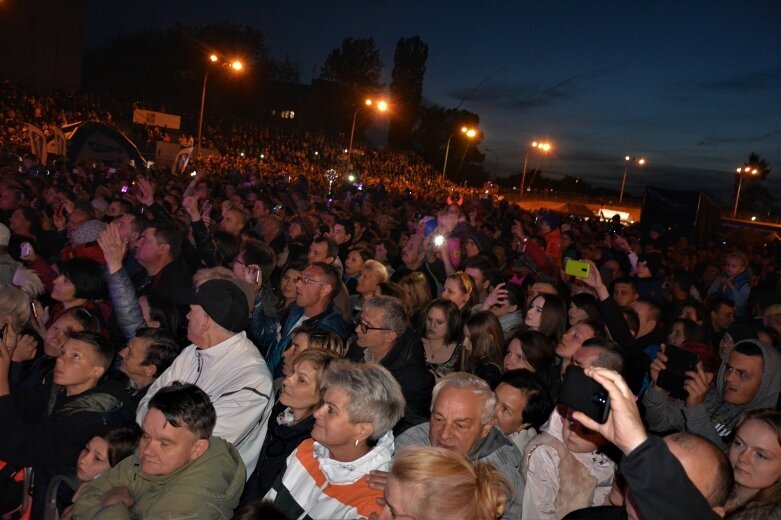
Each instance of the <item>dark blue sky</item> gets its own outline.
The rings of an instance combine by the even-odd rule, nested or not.
[[[648,167],[631,171],[627,190],[638,192],[645,183],[685,189],[702,189],[727,200],[731,191],[732,173],[753,150],[775,166],[767,185],[776,194],[781,193],[781,1],[606,2],[561,1],[553,2],[498,2],[426,1],[366,2],[159,0],[88,0],[87,44],[102,43],[118,31],[150,27],[164,28],[176,21],[192,24],[226,21],[256,26],[265,34],[272,53],[279,58],[288,55],[299,63],[304,82],[318,72],[328,52],[346,37],[374,37],[385,65],[383,80],[389,84],[397,38],[418,35],[430,46],[423,97],[446,107],[461,106],[480,115],[485,138],[481,148],[497,151],[487,155],[486,165],[491,170],[496,156],[499,176],[520,171],[528,142],[545,137],[555,145],[555,152],[539,164],[546,173],[580,175],[594,183],[619,186],[625,154],[646,156]]]

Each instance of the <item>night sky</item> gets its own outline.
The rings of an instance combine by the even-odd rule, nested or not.
[[[774,166],[766,185],[776,197],[781,193],[781,1],[611,2],[524,2],[400,1],[393,2],[301,1],[218,1],[87,0],[87,45],[103,44],[117,31],[167,27],[173,23],[200,24],[223,21],[253,25],[263,32],[274,57],[289,56],[299,63],[303,83],[317,75],[326,55],[346,37],[374,37],[385,65],[383,79],[389,85],[396,40],[417,34],[430,46],[423,98],[446,107],[461,107],[479,114],[485,139],[479,149],[488,151],[485,166],[491,172],[496,158],[498,176],[519,173],[528,144],[535,139],[550,139],[555,152],[538,163],[545,174],[579,175],[591,183],[619,187],[625,155],[641,155],[649,161],[645,168],[631,170],[627,190],[638,194],[644,184],[704,190],[727,202],[732,191],[732,174],[751,152],[757,152]],[[533,152],[528,166],[536,166]]]

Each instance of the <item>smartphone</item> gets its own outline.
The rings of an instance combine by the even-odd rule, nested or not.
[[[580,411],[600,424],[605,424],[610,411],[609,400],[609,395],[603,386],[585,374],[582,368],[571,364],[566,370],[560,394],[559,401],[574,410]]]
[[[684,384],[686,380],[685,372],[696,370],[696,366],[699,360],[699,356],[695,353],[673,345],[667,345],[665,351],[668,360],[666,364],[667,368],[659,373],[657,380],[657,385],[661,388],[669,392],[672,397],[684,400],[688,397],[688,393],[684,388]]]
[[[129,189],[129,187],[127,184],[123,184],[121,187],[121,193],[127,193]]]
[[[434,237],[433,242],[435,246],[440,246],[444,244],[445,240],[445,239],[443,235],[438,235]]]
[[[580,278],[588,278],[590,269],[590,265],[586,262],[581,261],[568,258],[565,265],[565,274],[573,276]]]
[[[209,200],[204,200],[202,207],[201,214],[204,215],[210,215],[212,208],[212,202]]]
[[[31,246],[29,242],[23,242],[20,248],[20,256],[24,258],[25,257],[29,256],[31,250]]]

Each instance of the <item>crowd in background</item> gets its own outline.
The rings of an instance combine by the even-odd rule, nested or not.
[[[7,512],[18,507],[23,493],[18,473],[32,467],[32,514],[39,519],[55,508],[65,518],[102,518],[179,516],[254,518],[559,518],[773,518],[781,516],[781,353],[781,241],[729,236],[711,240],[671,235],[669,230],[526,209],[488,194],[442,182],[436,171],[412,154],[356,146],[354,179],[346,177],[343,148],[324,137],[228,122],[206,126],[205,136],[222,154],[192,160],[192,175],[135,166],[61,160],[42,166],[26,147],[22,123],[63,124],[77,120],[126,121],[129,114],[94,97],[58,94],[33,95],[8,84],[0,95],[0,170],[0,317],[4,325],[0,353],[0,457],[5,464],[0,502]],[[600,383],[598,418],[572,396],[585,389],[574,381]]]

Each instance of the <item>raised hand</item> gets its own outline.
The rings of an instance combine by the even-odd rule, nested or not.
[[[702,363],[698,361],[695,371],[688,371],[684,374],[688,377],[684,383],[683,387],[688,393],[685,403],[688,408],[695,407],[702,404],[714,378],[714,374],[705,372]]]
[[[609,394],[610,400],[610,411],[607,420],[604,424],[600,424],[577,410],[573,414],[573,418],[587,428],[598,432],[615,445],[625,454],[630,453],[648,438],[634,396],[625,381],[617,372],[604,368],[586,368],[585,374],[601,384]]]
[[[122,268],[124,258],[128,248],[127,242],[123,240],[120,235],[118,223],[112,221],[99,236],[97,242],[103,252],[109,274],[114,274]]]
[[[154,186],[151,182],[146,179],[142,177],[138,177],[135,182],[136,183],[138,200],[145,206],[151,206],[154,202],[154,198],[155,190]]]
[[[666,391],[660,388],[657,384],[657,380],[660,372],[667,369],[666,364],[668,359],[665,353],[666,349],[666,345],[661,343],[661,350],[657,354],[655,359],[651,362],[649,372],[650,378],[655,390],[666,394]]]

